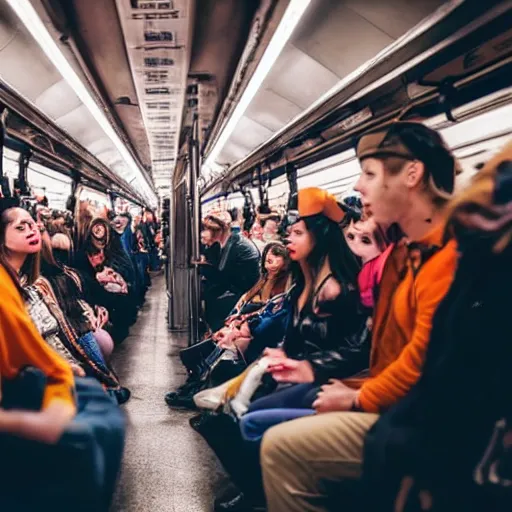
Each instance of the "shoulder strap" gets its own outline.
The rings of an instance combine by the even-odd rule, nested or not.
[[[332,277],[333,277],[333,273],[331,272],[326,276],[325,276],[315,290],[313,296],[314,300],[316,298],[322,288],[328,280]]]

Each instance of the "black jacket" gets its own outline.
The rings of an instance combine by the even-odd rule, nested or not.
[[[367,369],[369,365],[370,337],[365,327],[366,317],[361,310],[358,289],[343,285],[341,294],[334,300],[318,304],[318,314],[307,304],[300,313],[296,313],[296,307],[300,293],[300,289],[294,290],[292,300],[294,305],[283,348],[289,357],[308,360],[313,368],[316,381],[322,383],[326,382],[331,378],[346,378]]]
[[[242,236],[237,232],[232,233],[225,246],[221,249],[219,262],[217,272],[211,276],[214,281],[210,285],[208,292],[209,297],[219,297],[227,293],[239,297],[253,286],[259,279],[260,256],[258,251],[254,244],[249,240]]]
[[[482,491],[473,484],[472,472],[485,451],[496,422],[504,417],[512,419],[510,366],[512,359],[512,323],[510,319],[510,292],[512,288],[511,247],[500,255],[493,255],[489,248],[483,248],[477,244],[463,252],[452,287],[436,311],[423,373],[417,384],[407,396],[382,416],[369,433],[365,442],[364,475],[365,488],[379,498],[379,511],[392,510],[399,483],[404,475],[412,475],[421,487],[434,492],[439,505],[435,510],[496,510],[489,505],[481,509],[477,503]]]

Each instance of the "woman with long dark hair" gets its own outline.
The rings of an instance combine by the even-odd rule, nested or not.
[[[51,243],[43,225],[39,224],[42,236],[42,247],[40,263],[40,274],[34,282],[29,283],[40,295],[59,324],[60,330],[60,337],[63,343],[85,371],[86,375],[94,377],[103,384],[110,394],[115,397],[119,404],[125,403],[130,398],[130,391],[126,388],[121,387],[118,379],[108,362],[114,346],[112,338],[103,328],[108,319],[108,313],[101,307],[93,308],[85,299],[81,290],[81,285],[74,273],[73,269],[59,265],[53,257]]]
[[[81,273],[84,280],[84,292],[86,300],[91,304],[104,306],[108,310],[112,324],[112,336],[116,342],[120,342],[127,336],[129,325],[133,324],[136,319],[136,294],[132,293],[134,280],[134,270],[130,261],[123,249],[117,233],[113,235],[111,227],[105,219],[97,218],[91,222],[82,247],[76,258],[76,267]]]
[[[123,414],[94,379],[74,379],[70,365],[43,340],[24,307],[23,297],[28,298],[18,278],[20,271],[32,278],[36,278],[41,239],[39,229],[29,213],[4,198],[0,202],[0,293],[0,374],[2,378],[2,407],[0,411],[0,446],[4,459],[8,464],[2,474],[1,500],[3,508],[22,511],[53,508],[62,503],[73,503],[76,510],[96,510],[104,512],[109,509],[122,456],[124,440],[124,425]],[[48,458],[53,460],[52,472],[48,472]],[[26,492],[30,481],[30,492]]]
[[[212,336],[213,341],[224,341],[235,333],[239,333],[238,327],[242,318],[254,314],[263,309],[270,300],[285,291],[289,277],[289,260],[287,251],[283,243],[275,242],[267,245],[261,260],[261,279],[243,295],[233,309],[229,317],[225,319],[225,326]],[[187,369],[192,372],[216,347],[211,340],[207,340],[202,343],[181,351],[180,356]],[[187,383],[175,392],[171,392],[166,395],[166,403],[171,406],[192,406],[192,397],[197,391],[196,387],[189,388]],[[260,350],[243,356],[246,362],[251,362],[259,355]]]
[[[363,318],[359,311],[359,296],[357,288],[358,261],[347,245],[342,230],[345,213],[333,196],[317,187],[300,190],[296,199],[296,208],[288,212],[288,227],[287,246],[291,261],[291,270],[294,287],[290,293],[291,315],[284,342],[278,349],[265,349],[263,361],[267,370],[280,373],[276,383],[292,383],[297,385],[284,388],[253,402],[248,409],[271,409],[283,407],[311,407],[320,386],[341,372],[350,376],[368,367],[368,348],[360,345],[357,337]],[[206,416],[203,421],[196,419],[191,425],[203,435],[243,493],[227,501],[221,499],[216,505],[216,510],[230,510],[240,506],[247,499],[247,506],[256,504],[263,498],[257,448],[242,441],[238,424],[225,415],[217,424],[212,424]],[[252,329],[249,323],[241,332]],[[344,361],[343,370],[339,363],[340,359]],[[230,440],[229,445],[225,441],[227,436]]]
[[[345,239],[340,225],[346,216],[332,195],[316,187],[300,190],[297,199],[297,209],[289,212],[287,246],[291,261],[291,274],[294,287],[291,293],[292,317],[284,342],[280,348],[267,350],[272,370],[279,364],[279,382],[308,383],[325,380],[332,377],[330,362],[332,358],[342,358],[346,361],[345,370],[349,375],[365,368],[368,362],[366,353],[361,354],[358,348],[353,346],[353,336],[360,327],[359,302],[357,287],[357,276],[360,266]]]
[[[290,261],[288,253],[284,244],[277,242],[273,242],[266,245],[262,253],[260,269],[261,276],[257,283],[242,296],[236,305],[226,323],[228,323],[229,318],[242,314],[246,314],[259,309],[273,297],[284,292],[289,278],[289,269]]]

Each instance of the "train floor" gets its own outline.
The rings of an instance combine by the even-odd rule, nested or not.
[[[127,416],[127,438],[123,466],[111,512],[211,512],[215,492],[226,485],[226,478],[220,466],[204,441],[189,425],[188,420],[194,414],[188,411],[170,410],[164,402],[165,393],[179,386],[185,380],[185,373],[178,356],[179,349],[186,345],[186,334],[168,332],[166,319],[167,301],[164,275],[153,277],[153,285],[148,293],[146,303],[140,312],[137,323],[131,328],[130,335],[115,351],[113,359],[114,366],[122,381],[133,392],[130,401],[124,406]]]

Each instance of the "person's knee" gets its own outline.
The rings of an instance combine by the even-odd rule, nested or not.
[[[108,332],[103,329],[97,329],[94,334],[97,341],[102,354],[106,361],[109,361],[111,355],[114,349],[114,342],[112,338]]]
[[[266,431],[263,437],[260,455],[263,468],[269,468],[275,466],[280,466],[284,464],[295,456],[294,449],[293,437],[290,432],[289,424],[285,424],[275,426]]]

